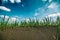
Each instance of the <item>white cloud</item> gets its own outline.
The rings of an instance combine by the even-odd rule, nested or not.
[[[6,15],[7,16],[3,15],[0,15],[0,18],[4,18],[5,16],[5,19],[3,20],[7,21],[9,19],[8,23],[11,24],[11,23],[15,23],[15,21],[19,22],[19,19],[15,17],[10,17]],[[27,20],[28,22],[28,19]]]
[[[41,1],[46,2],[48,0],[43,0]]]
[[[57,7],[57,4],[55,3],[51,3],[48,7],[48,8],[53,9]]]
[[[36,12],[34,15],[34,16],[38,16],[40,14]]]
[[[47,16],[45,17],[55,17],[60,16],[60,13],[56,13],[54,14],[50,14]]]
[[[16,3],[14,2],[19,3],[22,1],[20,0],[3,0],[4,3],[5,1],[5,3],[10,1],[12,3]]]
[[[0,15],[1,18],[4,18],[4,15]]]
[[[57,3],[53,2],[49,5],[48,3],[44,6],[37,9],[36,10],[34,16],[41,17],[45,17],[47,15],[59,12],[58,8],[59,10],[59,5]]]
[[[47,15],[51,16],[52,13],[54,17],[54,15],[57,15],[55,13],[57,13],[60,12],[60,9],[59,9],[60,5],[57,4],[56,2],[53,2],[49,5],[49,3],[48,3],[44,6],[37,9],[36,10],[34,15],[37,16],[38,15],[38,17],[41,17],[44,18]],[[53,13],[54,13],[54,14]],[[49,14],[50,14],[50,15]],[[59,15],[59,14],[58,14]]]
[[[30,19],[26,18],[26,22],[30,21],[28,20]]]
[[[10,12],[12,10],[3,6],[0,6],[0,9],[5,11]]]
[[[17,3],[20,3],[22,1],[20,0],[16,0]]]
[[[49,0],[50,3],[52,0]]]
[[[10,18],[8,17],[10,16],[5,16],[6,19]]]
[[[0,15],[1,18],[4,18],[4,15]],[[5,16],[5,18],[9,18],[9,16]]]
[[[12,21],[16,21],[18,19],[16,18],[11,18]]]
[[[15,3],[15,0],[10,0],[11,3]]]
[[[9,18],[9,17],[10,16],[6,16],[4,15],[0,15],[1,18],[4,18],[4,16],[5,16],[5,20],[6,19],[10,18],[8,19],[11,21],[16,21],[18,19],[14,17]]]
[[[4,18],[4,15],[0,15],[1,18]],[[9,16],[5,16],[5,19],[9,18]]]
[[[10,16],[0,15],[0,18],[4,18],[4,21],[7,21],[9,17]],[[4,17],[5,17],[5,18]]]
[[[50,14],[44,17],[49,18],[50,18],[52,19],[50,20],[55,22],[58,15],[60,18],[60,13],[53,13],[55,14]]]
[[[11,17],[8,22],[9,24],[14,23],[15,23],[16,19],[18,22],[17,18]]]

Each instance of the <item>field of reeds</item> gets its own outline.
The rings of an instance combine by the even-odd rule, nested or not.
[[[0,31],[2,31],[6,30],[10,28],[12,29],[17,28],[29,28],[27,29],[32,28],[39,28],[37,29],[42,28],[55,27],[57,29],[57,33],[58,37],[57,35],[58,40],[60,40],[60,19],[59,15],[56,19],[52,19],[51,17],[49,18],[47,17],[46,19],[46,17],[41,20],[36,19],[38,18],[34,19],[30,19],[30,17],[28,21],[26,21],[26,18],[24,21],[20,21],[20,22],[17,20],[16,20],[13,22],[9,23],[10,18],[6,19],[5,20],[5,16],[2,18],[0,18]]]

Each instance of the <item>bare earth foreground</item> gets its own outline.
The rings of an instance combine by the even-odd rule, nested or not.
[[[53,27],[44,28],[40,27],[42,28],[15,28],[11,29],[9,28],[5,30],[1,31],[0,32],[0,40],[57,40],[57,28]]]

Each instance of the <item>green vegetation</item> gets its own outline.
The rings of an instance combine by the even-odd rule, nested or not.
[[[17,20],[13,21],[15,22],[9,23],[9,19],[11,18],[9,18],[6,20],[4,15],[4,18],[0,18],[0,28],[7,27],[48,27],[52,26],[55,27],[55,26],[60,28],[60,17],[57,17],[56,20],[54,20],[50,17],[51,18],[45,18],[41,20],[38,20],[37,17],[34,21],[34,19],[29,19],[29,21],[23,20],[25,21],[18,22]],[[12,20],[11,19],[11,21],[12,21]]]
[[[30,17],[28,21],[26,19],[25,20],[20,22],[18,20],[15,20],[14,22],[12,20],[10,20],[11,18],[8,18],[6,19],[5,16],[3,18],[0,18],[0,30],[4,30],[8,28],[12,28],[12,29],[17,27],[22,27],[22,28],[56,27],[60,29],[60,17],[59,16],[55,20],[50,17],[50,18],[47,17],[47,18],[45,17],[45,18],[43,18],[42,20],[38,20],[37,18],[36,19],[31,19]],[[9,20],[11,21],[9,22]],[[11,23],[10,23],[11,22]]]
[[[7,30],[5,29],[11,28],[12,28],[12,29],[17,27],[28,28],[33,28],[46,27],[55,27],[59,30],[58,31],[56,31],[60,33],[59,31],[60,31],[60,19],[59,15],[56,19],[50,18],[52,17],[48,18],[49,17],[45,18],[47,17],[43,18],[45,19],[39,20],[37,18],[35,19],[31,19],[29,18],[28,22],[25,18],[25,20],[20,22],[16,20],[13,22],[11,19],[11,23],[9,22],[10,18],[6,19],[5,20],[5,16],[2,18],[0,18],[0,31]]]
[[[12,20],[10,20],[11,18],[7,18],[6,20],[5,16],[3,18],[0,18],[0,30],[7,29],[7,28],[23,27],[23,28],[30,28],[31,27],[31,28],[39,28],[39,27],[57,27],[57,28],[60,28],[60,17],[59,16],[57,18],[55,18],[55,20],[53,18],[50,17],[50,18],[49,17],[46,18],[47,17],[43,18],[43,19],[39,20],[36,18],[36,19],[31,19],[30,17],[28,21],[26,19],[23,21],[20,22],[18,20],[16,20],[13,22]],[[11,21],[9,22],[9,20]],[[11,23],[10,23],[11,22]]]

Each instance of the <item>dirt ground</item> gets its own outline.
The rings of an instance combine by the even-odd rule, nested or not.
[[[57,40],[57,29],[54,27],[49,27],[47,28],[18,28],[3,30],[5,31],[0,31],[0,40]]]

